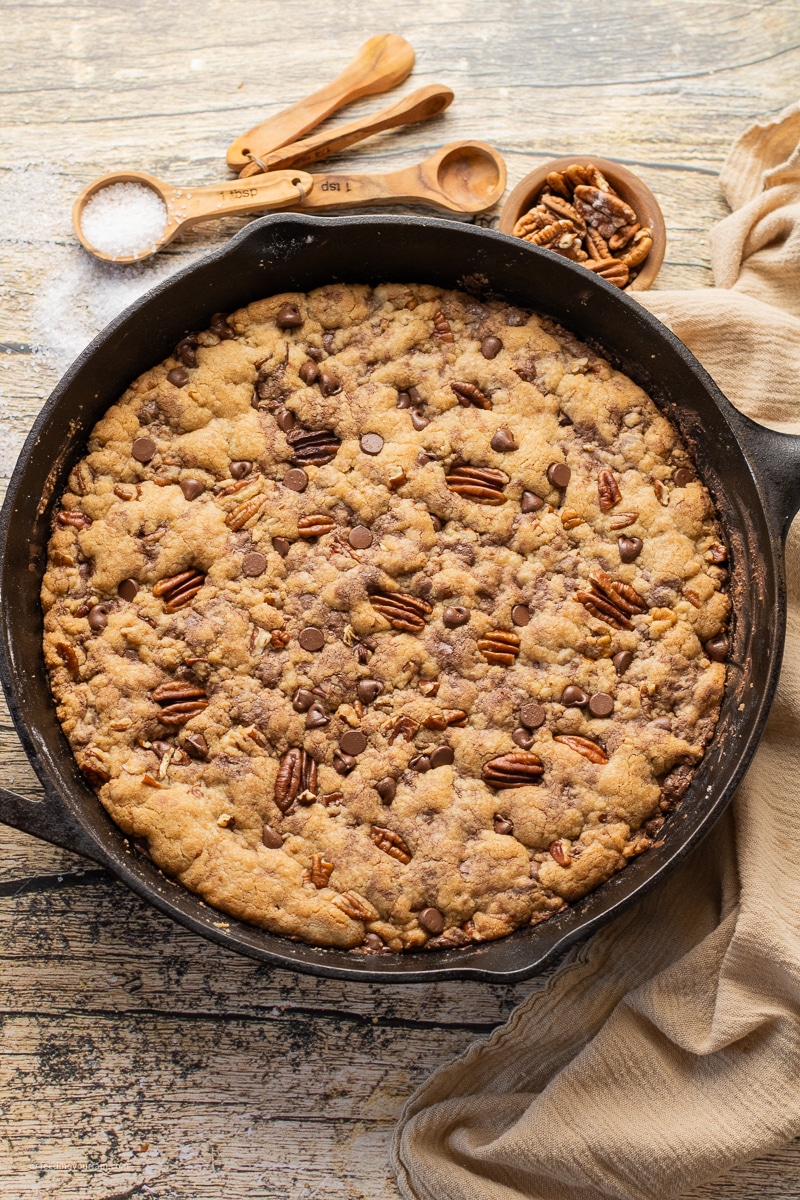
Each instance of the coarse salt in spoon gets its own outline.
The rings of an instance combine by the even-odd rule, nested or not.
[[[271,172],[246,181],[227,181],[200,187],[177,188],[144,172],[117,172],[102,177],[85,188],[73,205],[73,227],[82,245],[99,259],[117,263],[133,263],[147,258],[171,242],[180,231],[207,220],[288,206],[303,199],[313,187],[313,177],[299,169]]]

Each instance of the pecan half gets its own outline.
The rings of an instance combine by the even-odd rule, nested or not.
[[[465,465],[452,468],[445,478],[448,488],[455,493],[474,502],[496,506],[505,503],[507,498],[502,491],[508,482],[508,477],[501,471],[489,468],[477,468]]]
[[[605,750],[598,744],[586,738],[575,735],[557,735],[553,740],[563,744],[594,763],[602,765],[609,761]]]
[[[624,614],[614,605],[595,593],[589,593],[580,590],[576,595],[576,599],[584,606],[591,616],[615,628],[629,630],[633,628],[632,624]]]
[[[560,517],[563,527],[568,531],[574,529],[584,522],[580,514],[574,509],[567,507],[562,510]]]
[[[581,247],[581,234],[569,220],[555,220],[551,224],[524,236],[523,240],[545,249],[549,249],[570,257],[579,257],[584,260],[586,256]]]
[[[433,319],[434,333],[434,337],[440,341],[446,343],[454,343],[454,337],[449,322],[440,308],[434,315]]]
[[[335,526],[334,520],[326,514],[314,514],[302,517],[298,521],[298,535],[304,538],[314,538],[323,536],[331,532]]]
[[[412,856],[411,850],[399,834],[390,829],[373,825],[371,829],[371,837],[377,847],[403,864],[410,863]]]
[[[422,599],[400,592],[389,593],[383,592],[375,592],[369,598],[372,607],[389,621],[390,625],[397,630],[406,630],[412,632],[418,632],[424,628],[426,618],[432,611],[432,606]]]
[[[585,222],[577,209],[564,198],[558,195],[543,194],[541,198],[541,204],[545,209],[549,209],[558,219],[570,221],[579,232],[585,232],[586,228]]]
[[[302,467],[309,465],[321,466],[331,462],[336,455],[341,445],[341,440],[329,430],[309,431],[299,427],[287,434],[287,440],[292,448],[291,462],[293,466]]]
[[[369,921],[375,920],[378,915],[377,911],[365,898],[355,891],[351,890],[340,894],[332,902],[354,920]]]
[[[615,252],[625,248],[641,227],[637,221],[623,226],[619,229],[609,238],[608,242],[609,252]]]
[[[158,581],[152,588],[153,595],[163,599],[165,604],[165,611],[171,613],[191,603],[204,584],[206,578],[204,573],[196,569],[191,569]]]
[[[549,852],[555,861],[562,867],[567,867],[571,865],[572,859],[569,851],[569,847],[568,843],[560,839],[553,842],[549,847]]]
[[[514,633],[495,630],[478,639],[477,646],[487,661],[490,663],[509,667],[513,665],[519,653],[520,647],[520,637]]]
[[[312,854],[310,873],[310,880],[318,890],[327,887],[332,872],[334,868],[334,864],[325,860],[322,854]]]
[[[584,264],[586,268],[600,275],[619,287],[625,287],[629,280],[629,269],[622,261],[612,257],[599,261],[589,260]]]
[[[615,476],[610,469],[605,468],[600,471],[598,477],[598,484],[599,506],[602,512],[608,512],[620,502],[621,494]]]
[[[205,709],[208,705],[207,694],[204,688],[190,682],[178,680],[160,685],[151,692],[151,699],[161,706],[159,721],[169,727],[182,726]]]
[[[629,248],[620,257],[620,261],[630,269],[637,267],[644,261],[652,249],[653,241],[650,229],[642,229],[635,233]]]
[[[71,527],[79,530],[90,527],[92,523],[92,519],[86,514],[77,510],[59,512],[56,518],[57,523],[63,526]]]
[[[482,767],[482,779],[489,785],[499,790],[504,790],[527,786],[537,781],[544,771],[541,761],[536,754],[526,751],[515,751],[490,760]]]
[[[234,532],[243,528],[251,519],[257,515],[267,502],[267,497],[262,495],[256,495],[244,501],[232,510],[226,518],[226,525]]]
[[[610,245],[605,240],[597,231],[587,227],[585,237],[585,242],[590,258],[600,262],[611,257]]]
[[[493,408],[491,401],[477,385],[467,382],[457,381],[451,383],[451,389],[456,394],[459,404],[463,407],[474,406],[484,410]]]
[[[552,215],[543,204],[533,208],[519,218],[513,229],[514,236],[524,238],[531,233],[546,226],[552,222]]]
[[[620,530],[629,526],[637,521],[639,517],[639,512],[620,512],[609,520],[609,530]]]
[[[278,808],[285,813],[290,809],[300,793],[308,792],[311,796],[316,796],[317,788],[317,765],[305,749],[295,747],[286,752],[281,761],[275,783],[274,799]]]
[[[387,735],[387,740],[390,745],[401,735],[408,743],[413,739],[419,727],[418,722],[406,714],[402,714],[386,723],[384,731]]]
[[[574,192],[573,203],[588,225],[597,230],[606,240],[624,226],[636,223],[636,214],[622,199],[609,190],[602,190],[592,185],[577,185]]]
[[[79,670],[79,661],[75,649],[70,643],[62,642],[58,642],[55,646],[56,652],[69,672],[75,676]]]
[[[596,571],[589,576],[593,588],[625,613],[638,614],[646,612],[648,606],[636,590],[629,584],[612,578],[606,571]]]

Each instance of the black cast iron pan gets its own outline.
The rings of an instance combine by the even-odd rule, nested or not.
[[[738,414],[679,340],[626,294],[566,260],[501,234],[438,219],[394,217],[316,218],[275,214],[249,225],[225,247],[153,290],[112,323],[77,359],[44,406],[21,452],[0,518],[0,673],[17,730],[45,791],[39,803],[0,790],[0,821],[92,858],[107,867],[141,897],[200,935],[237,951],[286,968],[365,982],[419,982],[460,978],[510,982],[531,976],[551,957],[631,903],[688,853],[721,815],[754,754],[774,694],[782,652],[786,611],[782,548],[790,520],[800,506],[800,440],[773,432]],[[288,289],[304,291],[335,280],[366,283],[413,281],[472,289],[487,287],[512,303],[546,314],[597,346],[650,393],[679,426],[694,448],[700,471],[717,504],[731,553],[731,584],[734,612],[729,676],[718,729],[679,811],[666,823],[664,845],[646,852],[581,902],[540,926],[523,928],[498,941],[438,953],[366,956],[306,946],[225,917],[164,876],[126,842],[82,777],[56,719],[42,658],[39,595],[52,507],[96,420],[139,373],[162,360],[188,331],[207,327],[209,316]]]

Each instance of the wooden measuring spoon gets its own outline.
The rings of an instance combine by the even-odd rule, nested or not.
[[[354,60],[331,82],[316,92],[256,126],[230,144],[226,154],[228,166],[238,172],[252,161],[251,155],[262,158],[272,151],[298,139],[334,112],[361,97],[390,90],[408,77],[414,65],[415,53],[409,42],[397,34],[383,34],[371,38],[362,46]]]
[[[457,141],[444,146],[439,152],[411,167],[384,175],[356,174],[313,174],[314,187],[302,203],[290,205],[292,211],[302,212],[381,204],[421,204],[444,211],[474,214],[487,210],[502,197],[506,184],[506,166],[499,152],[479,141]]]
[[[445,110],[455,97],[452,90],[442,85],[431,85],[419,89],[387,108],[373,115],[290,144],[259,158],[259,162],[251,162],[239,173],[242,179],[270,170],[310,164],[383,130],[417,122],[436,116]]]
[[[175,187],[144,172],[129,171],[112,173],[97,179],[80,194],[74,203],[72,216],[74,229],[82,245],[95,256],[105,261],[119,263],[132,263],[146,259],[171,242],[179,232],[198,223],[219,217],[242,215],[261,210],[284,208],[313,189],[313,176],[297,169],[264,174],[243,184],[238,180],[197,187]],[[153,245],[140,252],[128,255],[113,256],[93,246],[83,232],[82,219],[88,201],[103,189],[120,183],[136,183],[152,189],[165,205],[167,216],[163,232]]]

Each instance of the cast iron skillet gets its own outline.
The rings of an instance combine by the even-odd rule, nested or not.
[[[721,815],[755,752],[775,690],[782,651],[786,613],[782,547],[791,518],[800,506],[800,441],[757,425],[736,411],[678,339],[626,294],[564,259],[504,235],[438,219],[383,216],[331,218],[273,215],[251,224],[222,249],[153,290],[119,317],[81,354],[44,405],[19,458],[0,518],[0,672],[16,728],[45,791],[39,803],[0,790],[0,820],[102,863],[141,897],[204,937],[242,953],[289,969],[365,982],[419,982],[460,978],[510,982],[532,976],[547,960],[630,904],[688,853]],[[522,928],[501,940],[448,951],[365,957],[292,942],[220,914],[163,875],[127,843],[83,778],[57,721],[42,658],[39,592],[53,504],[97,419],[139,373],[162,360],[188,331],[207,327],[210,316],[285,290],[305,291],[336,280],[367,283],[414,281],[491,293],[549,316],[596,345],[655,398],[693,445],[701,473],[718,506],[731,553],[734,614],[729,675],[718,730],[679,811],[667,821],[663,846],[646,852],[581,902],[539,926]]]

